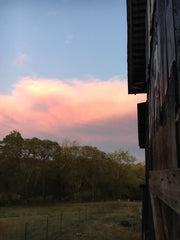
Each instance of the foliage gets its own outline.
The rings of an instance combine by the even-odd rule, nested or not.
[[[141,199],[141,192],[139,185],[144,183],[145,174],[144,167],[141,163],[137,164],[134,162],[137,160],[126,151],[117,151],[107,154],[92,146],[81,146],[76,141],[72,142],[65,140],[61,146],[56,142],[48,140],[42,140],[37,138],[27,139],[23,139],[19,132],[13,131],[0,142],[0,203],[21,202],[27,202],[47,200],[76,201],[92,201],[114,199]]]
[[[127,151],[120,150],[116,151],[112,153],[108,153],[108,157],[113,160],[118,162],[122,164],[124,163],[125,164],[134,164],[136,160],[136,158],[134,156],[130,155],[128,151]]]

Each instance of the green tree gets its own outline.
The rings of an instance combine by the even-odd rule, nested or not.
[[[115,151],[111,153],[108,153],[107,155],[109,158],[122,164],[124,163],[125,164],[134,164],[136,160],[136,158],[134,156],[130,155],[128,151],[118,150],[119,151]]]
[[[31,139],[26,139],[24,140],[23,151],[23,157],[26,158],[31,158],[44,161],[53,160],[57,158],[61,155],[61,149],[60,145],[56,142],[48,140],[42,140],[37,138],[33,138]]]
[[[24,141],[21,135],[18,131],[14,130],[9,135],[5,136],[1,142],[0,140],[0,153],[3,157],[5,159],[11,159],[15,161],[18,163],[21,157],[22,152],[22,148],[23,142]]]
[[[45,198],[47,194],[48,190],[49,172],[50,172],[49,167],[49,163],[47,162],[53,161],[61,157],[61,149],[60,145],[56,142],[48,140],[42,140],[37,138],[34,138],[30,139],[26,139],[24,140],[23,151],[23,171],[25,174],[26,178],[25,191],[27,195],[27,193],[30,185],[31,187],[30,189],[34,188],[34,193],[36,190],[38,185],[42,186],[41,187],[42,193],[43,198]],[[32,181],[34,184],[34,186],[32,186]]]
[[[13,196],[18,195],[20,194],[22,187],[22,174],[20,166],[20,162],[22,151],[23,139],[20,133],[19,132],[14,130],[8,135],[0,142],[0,189],[1,195],[5,196],[8,202],[9,201],[13,200]]]

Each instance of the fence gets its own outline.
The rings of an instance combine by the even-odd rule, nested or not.
[[[42,215],[23,217],[0,218],[0,240],[86,240],[92,240],[90,239],[99,240],[104,240],[108,239],[114,240],[133,239],[140,239],[141,224],[140,217],[140,210],[139,206],[135,204],[133,206],[128,204],[123,207],[119,208],[105,207],[100,207],[89,210],[89,208],[81,208],[74,210],[65,212],[61,212],[57,214],[53,214],[46,216]],[[123,221],[129,223],[123,227]]]

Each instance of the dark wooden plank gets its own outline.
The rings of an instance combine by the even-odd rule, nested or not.
[[[150,171],[149,178],[150,176],[149,181],[150,191],[153,196],[157,197],[160,199],[167,205],[172,209],[178,214],[180,214],[180,169],[168,169],[166,170]]]
[[[145,148],[146,136],[146,129],[147,125],[146,127],[147,121],[147,102],[142,102],[144,103],[140,103],[137,105],[138,119],[138,134],[139,144],[140,148]]]
[[[176,59],[177,69],[177,76],[176,87],[177,93],[176,91],[178,104],[180,106],[180,1],[178,0],[173,0],[173,9],[174,19],[175,33],[176,51],[176,55],[177,61]],[[178,149],[180,149],[180,108],[179,108],[177,112],[176,120],[177,122],[177,133],[178,145]],[[178,151],[178,165],[180,168],[180,151]]]
[[[167,44],[168,62],[168,70],[169,76],[170,78],[172,66],[174,61],[176,60],[175,53],[175,47],[174,30],[174,26],[173,13],[172,0],[166,0],[167,5],[166,8],[166,25],[167,31],[166,29],[167,39]]]
[[[161,208],[160,201],[155,195],[151,193],[150,195],[151,197],[152,208],[153,216],[154,227],[156,240],[163,240],[167,239],[165,237],[165,231],[163,222],[163,218]]]
[[[138,53],[138,57],[143,58],[144,63],[146,62],[145,53],[145,43],[146,39],[145,34],[145,23],[146,5],[146,1],[144,0],[127,0],[127,9],[128,31],[128,93],[130,94],[139,93],[143,93],[147,92],[145,77],[145,63],[144,66],[141,62],[139,63],[135,62],[136,56],[133,55]],[[137,67],[138,66],[139,71],[144,73],[144,75],[141,79],[142,83],[141,86],[141,90],[139,87],[138,91],[136,87],[136,82],[137,80],[136,75],[134,71],[137,71],[137,69],[134,69],[134,60]],[[139,55],[140,52],[140,57]]]

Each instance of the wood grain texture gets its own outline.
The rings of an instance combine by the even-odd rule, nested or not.
[[[149,175],[149,181],[150,191],[152,195],[159,198],[160,199],[167,205],[172,209],[178,214],[180,214],[180,169],[166,169],[168,170],[151,171]]]

